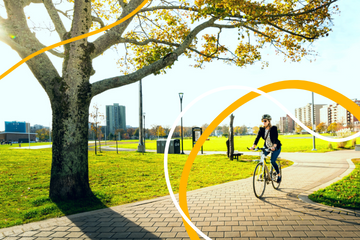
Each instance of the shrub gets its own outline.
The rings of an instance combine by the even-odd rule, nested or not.
[[[333,149],[332,144],[333,143],[329,142],[328,149]]]
[[[339,130],[336,132],[337,138],[344,138],[350,136],[351,136],[351,130],[348,128],[342,128],[344,129]],[[346,146],[349,141],[345,141],[343,142],[338,142],[337,144],[338,148],[344,148]]]

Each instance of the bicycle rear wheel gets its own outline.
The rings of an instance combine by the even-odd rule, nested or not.
[[[254,193],[257,198],[261,198],[265,190],[266,184],[266,174],[265,169],[263,163],[258,163],[255,168],[253,176],[253,187]]]
[[[274,168],[272,166],[270,173],[270,174],[272,178],[272,184],[274,188],[275,189],[279,189],[280,184],[281,182],[278,183],[277,180],[277,174]],[[280,161],[281,160],[276,160],[276,162],[278,166],[281,178],[282,178],[281,166]]]

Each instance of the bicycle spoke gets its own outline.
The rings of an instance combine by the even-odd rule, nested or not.
[[[256,167],[255,168],[253,178],[253,188],[255,196],[259,198],[263,195],[265,189],[266,183],[266,174],[264,170],[264,166],[262,163],[258,163]]]

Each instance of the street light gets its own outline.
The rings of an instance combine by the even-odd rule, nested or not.
[[[315,133],[316,129],[315,116],[314,99],[314,92],[312,92],[312,114],[313,130]],[[315,137],[313,134],[313,147],[312,151],[317,151],[315,145]]]
[[[183,119],[181,116],[181,138],[182,146],[182,150],[181,154],[184,154],[183,147]],[[184,93],[180,92],[182,93],[179,93],[180,103],[180,112],[182,112],[182,101]]]
[[[143,108],[142,103],[143,105],[142,96],[142,81],[140,78],[139,85],[139,142],[137,151],[140,152],[144,152],[143,138],[142,133],[143,135],[143,128],[142,130],[143,122],[142,124],[143,114]]]
[[[144,149],[144,153],[145,151],[145,137],[146,139],[145,133],[146,135],[145,126],[145,114],[146,114],[144,111],[143,116],[143,121],[144,119],[143,127],[144,125],[143,130],[143,135],[144,141],[143,139]]]

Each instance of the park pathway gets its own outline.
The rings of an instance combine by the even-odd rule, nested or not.
[[[267,185],[263,199],[258,199],[253,195],[251,179],[246,179],[188,192],[188,202],[190,215],[194,224],[212,239],[230,239],[234,240],[247,239],[345,239],[360,239],[360,213],[356,211],[345,211],[316,204],[310,203],[306,196],[320,186],[325,186],[328,182],[351,172],[347,159],[360,157],[360,152],[350,151],[340,151],[325,153],[282,153],[281,157],[295,161],[294,165],[283,170],[283,180],[279,191],[274,190],[271,185]],[[79,239],[189,239],[184,227],[180,216],[169,197],[169,196],[85,213],[18,226],[0,230],[0,239],[11,240],[50,239],[54,240]]]

